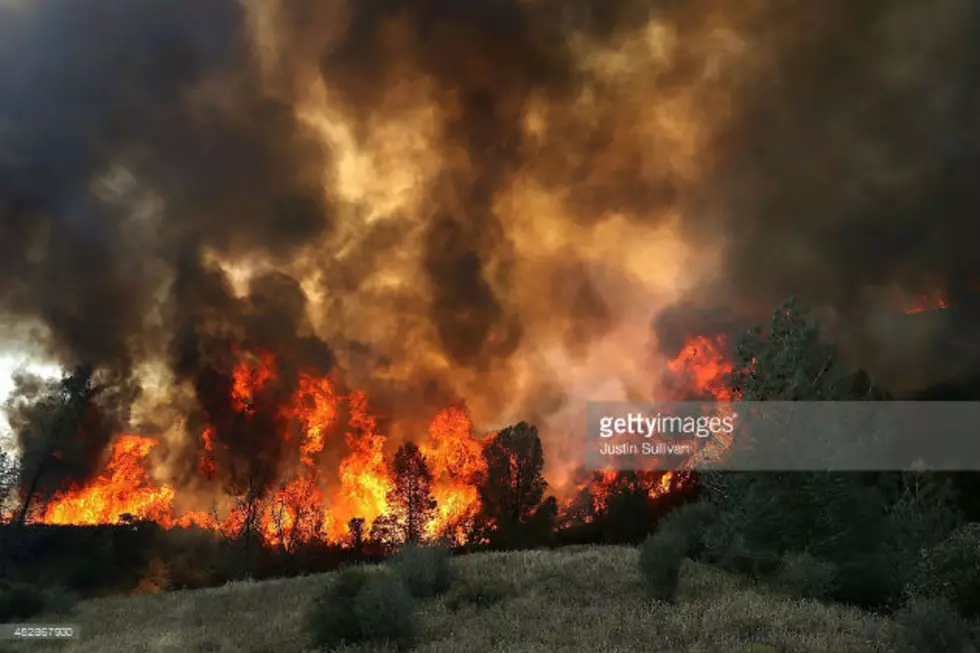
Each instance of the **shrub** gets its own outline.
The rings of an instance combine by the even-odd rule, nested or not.
[[[877,551],[857,553],[851,556],[841,556],[834,561],[838,569],[836,585],[832,598],[836,601],[850,604],[874,611],[892,611],[900,606],[904,600],[903,589],[906,580],[904,568],[910,566],[908,557],[883,547]]]
[[[786,593],[805,598],[823,599],[831,596],[836,588],[838,569],[834,563],[824,560],[804,552],[785,554],[782,559],[782,563],[776,577],[776,585]]]
[[[956,611],[967,617],[980,617],[980,524],[968,524],[951,533],[947,538],[927,551],[917,569],[909,589],[911,595],[918,597],[947,599]]]
[[[28,619],[44,612],[47,608],[47,596],[42,589],[29,584],[1,582],[0,587],[0,622],[6,623],[19,620]]]
[[[402,547],[392,561],[394,570],[402,579],[411,595],[420,599],[430,598],[441,595],[449,589],[452,580],[449,549],[443,546],[421,546],[411,543]]]
[[[676,599],[679,583],[680,568],[685,557],[686,547],[686,539],[674,533],[660,533],[648,536],[642,545],[640,553],[640,562],[641,574],[649,592],[656,599],[667,602],[672,602]]]
[[[782,561],[780,555],[774,550],[762,548],[752,548],[745,543],[743,538],[737,537],[727,537],[720,533],[721,529],[712,529],[708,534],[710,538],[707,549],[710,553],[710,561],[724,569],[754,578],[769,578],[779,571]]]
[[[490,577],[479,580],[466,580],[459,583],[451,590],[447,596],[446,605],[452,610],[457,610],[465,605],[474,605],[480,607],[487,607],[500,603],[517,594],[514,584],[503,579]]]
[[[308,630],[315,645],[321,648],[332,648],[345,643],[356,643],[364,638],[354,610],[354,599],[367,582],[368,572],[364,567],[356,566],[342,569],[329,582],[321,595],[314,603],[307,617]]]
[[[414,600],[402,580],[395,574],[383,572],[370,575],[355,597],[353,608],[362,636],[365,640],[397,644],[400,649],[409,648],[414,641],[417,630],[417,619]]]
[[[168,563],[168,573],[171,586],[175,589],[198,589],[212,586],[217,584],[217,575],[206,563],[194,559],[187,555],[178,555]]]
[[[700,558],[705,551],[705,534],[717,518],[717,510],[713,503],[704,501],[685,504],[670,512],[662,519],[657,529],[657,533],[673,533],[683,538],[685,542],[686,554],[693,558]]]
[[[948,600],[941,598],[914,598],[894,614],[895,629],[893,638],[896,649],[902,653],[954,653],[971,650],[971,634],[964,620],[956,614],[955,609]]]

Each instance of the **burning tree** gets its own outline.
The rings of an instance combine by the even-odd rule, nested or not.
[[[21,504],[16,521],[21,525],[27,521],[36,500],[41,495],[46,496],[57,489],[56,484],[69,475],[71,470],[61,469],[71,465],[74,458],[81,458],[86,444],[85,435],[82,431],[85,420],[95,412],[95,401],[101,389],[93,381],[94,369],[81,366],[49,392],[41,396],[30,408],[22,434],[24,482]]]
[[[373,521],[371,526],[369,538],[372,544],[380,548],[381,552],[385,553],[389,552],[403,542],[403,530],[400,526],[396,517],[391,514],[382,514]]]
[[[0,553],[0,573],[5,572],[12,539],[25,526],[37,504],[42,503],[56,492],[61,484],[77,475],[74,465],[90,458],[92,449],[98,450],[104,444],[90,435],[102,431],[102,425],[96,402],[102,388],[94,383],[94,369],[88,366],[82,366],[53,386],[36,388],[38,394],[29,405],[20,407],[16,428],[19,432],[22,450],[20,503],[13,520],[13,532],[5,535]]]
[[[432,494],[432,476],[425,459],[417,445],[412,442],[406,442],[395,453],[393,468],[393,485],[388,495],[388,503],[403,531],[403,542],[418,542],[434,517],[437,504]]]
[[[485,518],[494,525],[491,543],[497,546],[515,545],[520,539],[521,528],[529,523],[543,499],[547,486],[542,474],[543,462],[543,451],[537,428],[524,421],[514,426],[503,429],[489,442],[484,450],[486,465],[486,477],[478,487]]]
[[[350,520],[348,524],[349,538],[349,544],[356,553],[361,553],[363,549],[365,537],[365,519],[357,517]]]

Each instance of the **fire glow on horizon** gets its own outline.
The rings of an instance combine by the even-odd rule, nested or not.
[[[342,543],[349,537],[348,523],[355,517],[363,518],[369,530],[377,517],[389,513],[387,496],[392,484],[385,448],[386,437],[379,432],[364,393],[357,391],[339,397],[332,379],[303,374],[292,402],[278,409],[286,426],[278,436],[291,443],[299,455],[296,464],[274,484],[262,502],[259,531],[268,545],[279,546],[314,540]],[[197,526],[233,535],[242,527],[243,508],[227,505],[210,510],[178,510],[180,488],[153,479],[152,453],[162,442],[151,437],[121,433],[113,442],[103,472],[87,484],[59,493],[45,507],[38,521],[49,524],[72,525],[117,524],[129,519],[153,521],[167,528]],[[433,495],[437,502],[436,516],[426,529],[430,537],[442,536],[460,545],[465,542],[480,508],[477,484],[486,470],[482,449],[494,434],[478,437],[464,408],[452,405],[436,413],[419,445],[433,475]],[[234,371],[231,393],[236,410],[247,420],[254,414],[254,400],[277,376],[275,356],[269,352],[249,353],[235,350],[240,359]],[[688,378],[697,392],[720,392],[717,375],[726,373],[717,345],[707,338],[693,339],[669,366],[671,373]],[[600,513],[617,478],[616,472],[598,472],[571,488],[562,504],[564,513],[574,509],[584,492],[591,510]],[[203,482],[209,481],[217,471],[214,430],[210,425],[201,432],[199,470]],[[326,482],[327,471],[318,456],[328,446],[327,437],[342,438],[344,452],[334,482]],[[638,474],[652,499],[670,491],[676,481],[670,473]],[[348,415],[346,426],[336,424],[341,411]]]

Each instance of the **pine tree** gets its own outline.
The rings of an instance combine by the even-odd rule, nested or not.
[[[395,516],[401,524],[406,542],[418,542],[425,533],[426,528],[432,520],[437,505],[431,491],[432,477],[424,456],[414,442],[406,442],[396,452],[394,460],[394,479],[393,487],[388,496],[388,502]]]

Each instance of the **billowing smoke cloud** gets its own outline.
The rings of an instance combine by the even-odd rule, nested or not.
[[[879,319],[919,292],[942,289],[954,301],[980,273],[975,244],[980,233],[977,8],[966,0],[878,2],[545,2],[541,0],[370,2],[278,0],[116,3],[100,0],[60,3],[44,0],[0,7],[0,306],[8,323],[41,323],[46,353],[67,363],[86,362],[141,382],[147,361],[162,363],[213,419],[220,419],[234,346],[273,349],[291,369],[280,391],[286,394],[301,368],[342,368],[345,379],[395,416],[394,428],[408,433],[435,409],[462,397],[486,428],[521,419],[546,422],[584,399],[654,393],[657,364],[681,347],[680,336],[719,319],[725,332],[763,315],[788,294],[797,294],[875,345],[883,337]],[[917,337],[900,339],[904,351],[920,351]],[[882,359],[893,354],[887,347],[864,347]],[[157,388],[152,402],[178,402]]]

